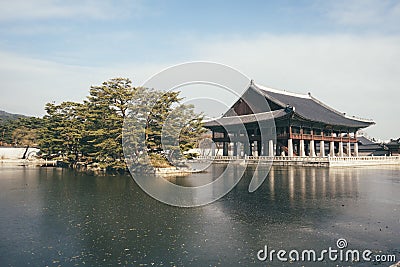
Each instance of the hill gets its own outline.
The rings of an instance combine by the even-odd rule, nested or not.
[[[4,121],[12,120],[16,120],[20,118],[27,118],[27,116],[19,114],[8,113],[8,112],[0,110],[0,123]]]

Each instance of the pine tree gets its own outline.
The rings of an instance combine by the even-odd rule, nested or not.
[[[123,122],[126,116],[129,104],[137,89],[132,86],[132,82],[126,78],[115,78],[103,83],[101,86],[92,86],[90,90],[90,94],[84,104],[87,106],[86,115],[87,120],[86,129],[87,137],[86,141],[89,145],[86,151],[88,155],[93,157],[95,161],[101,163],[101,167],[116,169],[125,169],[125,165],[123,156],[122,139],[122,128]]]
[[[82,155],[82,149],[83,147],[82,140],[85,134],[85,108],[83,104],[74,102],[63,102],[59,105],[52,104],[50,103],[46,104],[46,109],[47,115],[44,116],[43,121],[44,121],[43,126],[40,131],[40,147],[42,152],[47,156],[57,155],[61,157],[65,160],[73,164],[79,160],[80,155]]]
[[[193,106],[180,104],[179,92],[163,92],[146,88],[134,88],[130,80],[125,78],[114,78],[98,86],[92,86],[88,97],[83,103],[69,102],[63,102],[59,105],[48,103],[45,108],[47,113],[41,121],[41,127],[37,130],[39,137],[39,145],[44,156],[61,158],[71,165],[79,161],[84,161],[89,164],[96,163],[102,168],[110,170],[126,170],[125,158],[129,163],[141,166],[150,164],[143,155],[149,154],[153,165],[168,166],[167,156],[172,156],[177,159],[182,159],[183,152],[195,147],[198,138],[205,131],[202,127],[202,116],[195,113]],[[129,148],[129,153],[124,157],[123,147]]]

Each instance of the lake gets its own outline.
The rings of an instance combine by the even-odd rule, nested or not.
[[[363,250],[368,249],[377,254],[395,255],[400,261],[400,166],[384,167],[342,168],[288,167],[272,167],[270,174],[259,189],[253,193],[246,191],[254,169],[248,168],[239,184],[228,194],[212,204],[194,208],[183,208],[168,206],[153,199],[143,192],[130,176],[93,176],[62,168],[41,168],[0,165],[0,266],[226,266],[307,266],[336,265],[328,261],[316,263],[294,263],[277,261],[259,261],[256,253],[266,245],[271,249],[299,250],[310,249],[319,250],[336,246],[336,242],[340,237],[346,239],[349,248]],[[171,177],[172,182],[180,184],[203,184],[223,169],[224,165],[213,165],[208,172],[187,177]],[[373,263],[336,263],[340,266],[367,266]],[[394,263],[381,263],[373,262],[378,266],[388,266]]]

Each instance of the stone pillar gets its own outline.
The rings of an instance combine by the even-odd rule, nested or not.
[[[226,142],[223,142],[223,156],[228,156],[228,144],[230,143]]]
[[[347,144],[347,154],[350,158],[351,156],[351,144],[349,141]]]
[[[261,144],[261,152],[260,156],[265,156],[265,148],[266,150],[265,146],[265,142],[262,141],[262,138],[260,142]]]
[[[344,155],[343,146],[343,142],[339,142],[339,157],[343,157]]]
[[[244,156],[249,154],[249,143],[246,141],[244,141],[243,146],[243,154]]]
[[[292,139],[288,139],[288,157],[293,157],[293,144]]]
[[[257,141],[257,156],[261,156],[262,154],[262,144],[261,140],[259,141]]]
[[[321,157],[325,157],[325,145],[323,140],[321,140],[320,143],[320,155]]]
[[[214,156],[216,155],[216,150],[215,152],[216,146],[216,145],[214,141],[213,141],[211,145],[211,155]]]
[[[313,157],[317,156],[315,154],[315,149],[314,140],[311,140],[310,143],[309,149],[310,153],[309,156],[311,157]]]
[[[263,140],[262,152],[262,156],[268,156],[268,151],[270,150],[268,150],[269,148],[268,144],[268,140]]]
[[[309,146],[309,142],[305,142],[307,141],[303,142],[305,143],[305,156],[309,156],[310,149]]]
[[[336,156],[335,155],[335,150],[334,141],[331,141],[330,144],[330,152],[329,150],[330,154],[328,154],[332,157]]]
[[[302,140],[304,139],[300,140],[300,145],[299,154],[301,157],[305,157],[305,149],[304,140]]]
[[[356,157],[360,156],[358,154],[358,143],[356,143],[358,142],[354,143],[354,153]]]
[[[269,152],[268,156],[273,157],[274,155],[274,147],[273,140],[269,140],[269,142],[268,146]]]

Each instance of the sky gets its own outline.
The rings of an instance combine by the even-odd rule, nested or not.
[[[376,124],[365,131],[369,136],[384,140],[400,137],[400,126],[398,118],[400,113],[400,2],[383,0],[335,1],[316,0],[304,1],[140,1],[94,1],[88,0],[70,1],[42,0],[28,1],[16,0],[12,1],[0,0],[0,110],[34,116],[43,116],[45,102],[82,101],[87,95],[91,85],[98,85],[112,77],[126,77],[131,79],[134,85],[139,86],[151,76],[168,66],[191,61],[211,61],[229,65],[239,70],[259,84],[298,93],[311,93],[315,97],[338,110],[347,114],[375,120]]]

